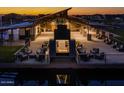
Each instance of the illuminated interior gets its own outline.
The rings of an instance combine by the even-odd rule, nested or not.
[[[56,53],[69,53],[69,40],[56,40]]]

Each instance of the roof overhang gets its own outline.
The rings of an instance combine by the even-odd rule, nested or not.
[[[34,21],[34,25],[38,25],[37,24],[51,21],[57,17],[58,17],[59,14],[67,13],[68,11],[69,10],[73,8],[67,8],[65,9],[60,11],[49,15],[47,15],[43,17],[39,18]],[[66,18],[68,16],[67,14]]]
[[[0,31],[1,30],[14,29],[19,28],[23,28],[30,27],[34,24],[31,22],[22,22],[24,23],[15,24],[7,26],[4,26],[0,27]]]
[[[60,14],[66,13],[67,15],[65,16],[64,17],[71,21],[74,21],[80,24],[83,24],[88,25],[88,24],[87,20],[86,20],[76,17],[68,15],[68,14],[67,12],[71,9],[73,8],[68,8],[63,10],[62,10],[58,12],[52,14],[39,18],[34,21],[34,25],[36,25],[40,23],[44,23],[45,21],[45,23],[53,20],[57,17],[58,17],[59,13]]]
[[[83,24],[88,25],[88,22],[87,21],[77,17],[71,16],[69,16],[67,12],[71,9],[73,8],[67,8],[65,9],[52,14],[44,16],[44,17],[37,18],[36,20],[28,22],[24,22],[19,24],[15,24],[7,26],[0,27],[0,30],[12,29],[19,28],[29,27],[34,26],[38,24],[42,24],[41,23],[43,24],[45,21],[45,23],[53,20],[57,18],[57,17],[61,17],[62,14],[62,17],[66,18],[71,21],[74,21],[80,24]]]

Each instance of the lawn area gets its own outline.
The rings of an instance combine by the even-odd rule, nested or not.
[[[23,46],[0,46],[0,63],[1,61],[8,62],[12,62],[13,60],[13,56],[16,51],[22,47]]]
[[[122,37],[120,37],[116,38],[120,40],[123,42],[124,42],[124,29],[115,29],[113,30],[109,30],[109,31],[118,35]]]

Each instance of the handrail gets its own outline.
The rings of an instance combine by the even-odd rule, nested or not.
[[[20,51],[26,47],[28,47],[26,46],[30,43],[28,41],[24,46],[15,52],[14,55],[17,55]]]
[[[124,44],[124,41],[122,41],[115,37],[113,37],[113,40],[117,40],[116,41],[121,43]]]

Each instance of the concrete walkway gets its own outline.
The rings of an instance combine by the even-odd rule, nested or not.
[[[44,41],[48,41],[53,38],[53,33],[42,33],[41,35],[37,37],[35,41],[32,41],[29,48],[34,52],[32,53],[35,53],[37,49],[41,47],[41,46]]]

